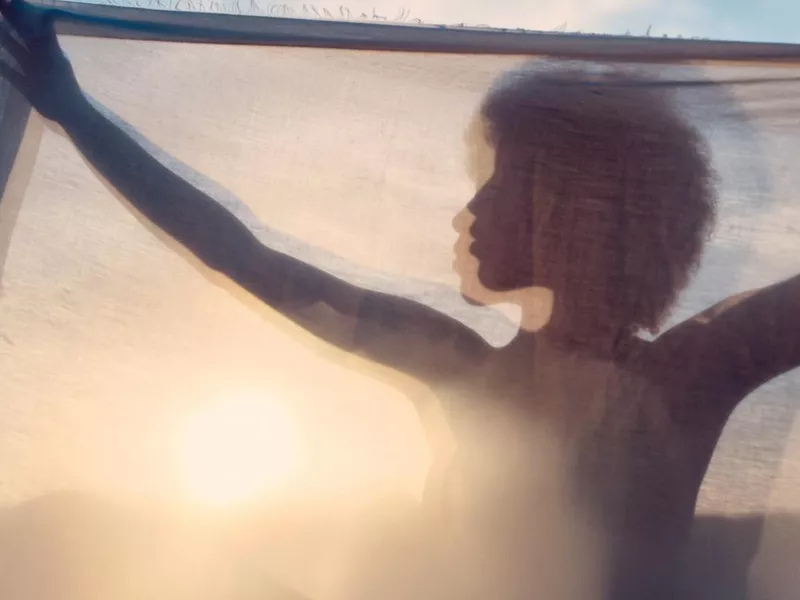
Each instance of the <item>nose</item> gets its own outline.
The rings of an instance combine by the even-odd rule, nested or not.
[[[453,228],[458,232],[466,232],[482,213],[486,213],[489,205],[491,204],[490,200],[495,194],[491,180],[486,182],[469,202],[454,218],[452,222]]]
[[[470,210],[468,205],[456,214],[452,221],[452,226],[455,231],[460,234],[466,234],[475,220],[475,215]]]

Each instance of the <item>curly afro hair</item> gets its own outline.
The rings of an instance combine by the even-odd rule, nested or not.
[[[536,63],[503,75],[486,95],[481,111],[491,145],[508,147],[532,175],[534,269],[554,292],[572,326],[586,336],[631,333],[644,330],[656,333],[697,266],[715,218],[714,177],[710,167],[707,149],[697,132],[679,116],[669,95],[669,86],[639,72],[618,68],[559,65],[542,68]]]

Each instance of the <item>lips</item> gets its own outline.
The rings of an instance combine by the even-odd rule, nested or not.
[[[456,256],[464,256],[468,254],[476,257],[476,252],[480,247],[472,237],[473,236],[460,236],[457,240],[453,248]]]
[[[469,245],[469,252],[475,256],[481,253],[485,248],[485,244],[481,241],[481,237],[473,230],[470,231],[471,242]]]

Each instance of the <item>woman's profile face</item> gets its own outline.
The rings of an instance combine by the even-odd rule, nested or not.
[[[493,168],[491,174],[464,209],[457,214],[453,221],[453,226],[458,235],[455,247],[455,269],[461,280],[463,295],[480,303],[482,297],[481,288],[489,292],[506,292],[535,285],[533,262],[533,207],[532,178],[525,164],[524,153],[518,153],[511,147],[501,145],[493,153]]]

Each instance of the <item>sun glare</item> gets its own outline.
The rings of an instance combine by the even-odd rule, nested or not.
[[[299,446],[296,429],[287,412],[276,399],[261,395],[239,395],[206,405],[186,421],[178,436],[178,462],[185,489],[191,501],[215,508],[224,508],[265,497],[279,490],[297,469]]]

